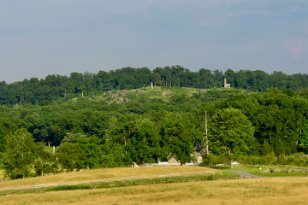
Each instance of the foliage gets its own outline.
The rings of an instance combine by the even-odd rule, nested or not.
[[[165,159],[167,154],[165,147],[166,145],[161,146],[164,143],[161,138],[155,127],[154,123],[146,119],[140,120],[138,118],[134,124],[131,132],[128,137],[128,147],[127,149],[130,154],[130,158],[135,162],[139,164],[148,163],[153,163],[157,162],[161,159]]]
[[[212,121],[210,125],[211,129],[209,137],[210,145],[211,149],[213,153],[217,154],[221,153],[226,155],[231,163],[234,155],[236,156],[246,154],[251,154],[253,150],[254,141],[253,132],[254,134],[254,129],[251,122],[248,119],[240,110],[232,108],[225,108],[227,109],[220,110],[213,116]]]
[[[300,130],[299,139],[298,149],[306,154],[308,154],[308,122],[307,120],[304,124],[303,122],[304,125],[301,131]]]
[[[13,179],[19,178],[23,178],[29,175],[32,168],[33,168],[33,164],[35,159],[35,145],[32,135],[24,129],[20,129],[12,134],[8,135],[6,139],[6,151],[4,155],[4,163],[5,175]]]
[[[34,168],[37,176],[42,176],[45,174],[51,173],[55,173],[59,171],[59,165],[53,151],[50,150],[50,147],[46,147],[43,143],[37,143],[35,152],[36,158],[34,162]]]
[[[247,70],[234,71],[230,69],[224,72],[217,70],[212,71],[203,68],[196,72],[193,72],[181,66],[168,66],[161,68],[159,67],[152,70],[146,67],[138,68],[126,67],[108,72],[100,71],[96,74],[88,73],[81,73],[73,72],[69,76],[53,75],[49,75],[44,79],[33,78],[9,84],[0,81],[0,104],[12,105],[17,104],[37,104],[44,105],[49,104],[54,101],[71,99],[75,97],[85,96],[89,96],[94,93],[122,89],[134,89],[149,86],[151,82],[156,86],[167,86],[202,88],[215,88],[222,87],[223,78],[226,77],[231,86],[235,88],[263,91],[273,87],[284,89],[300,89],[307,88],[308,84],[308,75],[302,74],[287,75],[281,72],[275,72],[271,74],[266,73],[260,70],[253,71]]]
[[[56,151],[56,155],[60,163],[62,164],[63,168],[69,171],[76,169],[78,170],[88,168],[97,168],[101,166],[101,161],[102,153],[100,148],[98,145],[100,140],[96,136],[92,136],[88,137],[84,135],[70,133],[69,135],[65,137],[62,144],[58,147]]]
[[[229,163],[230,163],[226,155],[224,154],[219,155],[215,155],[211,153],[206,156],[204,156],[202,164],[208,166],[212,167],[213,166],[221,165],[225,165]]]
[[[191,123],[189,118],[188,118],[183,115],[177,114],[179,115],[168,115],[165,120],[165,124],[162,127],[160,132],[166,143],[169,145],[168,148],[170,155],[169,157],[173,157],[181,163],[181,165],[195,160],[193,154],[194,150],[194,146],[197,140],[201,140],[199,139],[202,138],[202,135],[198,129]]]
[[[274,153],[263,156],[244,156],[237,159],[240,162],[244,164],[255,165],[260,165],[258,166],[265,165],[291,165],[296,166],[307,167],[308,165],[308,156],[302,153],[298,153],[290,155],[284,155],[284,154],[276,156],[275,155]]]
[[[173,156],[183,164],[194,160],[194,154],[202,149],[204,130],[204,110],[208,115],[208,129],[210,156],[204,160],[208,164],[214,164],[219,161],[225,163],[226,160],[237,160],[247,156],[262,157],[262,163],[274,163],[277,156],[287,156],[300,152],[307,152],[307,141],[308,101],[305,94],[305,90],[295,91],[275,88],[260,92],[253,92],[249,90],[227,89],[216,88],[212,89],[181,88],[167,86],[126,90],[109,91],[100,86],[100,93],[91,92],[91,79],[96,75],[87,75],[86,86],[79,83],[74,92],[79,93],[79,97],[73,98],[69,97],[68,87],[65,100],[51,101],[43,105],[20,103],[13,106],[9,105],[0,105],[0,150],[1,156],[6,151],[4,143],[17,129],[25,129],[29,132],[36,143],[42,143],[43,149],[35,148],[35,159],[31,165],[32,171],[36,171],[38,175],[59,170],[59,166],[67,171],[91,168],[129,166],[134,162],[142,164],[164,161]],[[182,81],[173,79],[167,68],[155,72],[157,84],[174,83],[181,86],[185,85]],[[52,146],[56,146],[56,155],[41,152],[48,147],[49,151]],[[83,75],[75,74],[70,77],[74,78],[75,83],[82,80]],[[109,73],[100,73],[104,79],[104,84],[117,78],[107,80]],[[133,69],[126,69],[126,75],[137,74]],[[122,85],[129,81],[131,88],[139,87],[128,79]],[[173,71],[181,76],[182,69],[178,68]],[[51,83],[52,86],[61,85],[69,86],[64,83]],[[115,77],[123,74],[119,70],[116,74],[111,72]],[[164,78],[159,80],[159,72],[163,73]],[[218,72],[214,75],[223,77],[223,73]],[[204,77],[207,83],[215,81]],[[228,76],[236,75],[228,70]],[[290,163],[282,157],[280,161]],[[242,85],[249,87],[243,80]],[[144,76],[149,74],[144,69]]]

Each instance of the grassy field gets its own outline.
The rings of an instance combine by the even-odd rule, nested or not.
[[[221,171],[204,167],[188,166],[179,167],[178,165],[173,167],[154,167],[124,168],[118,168],[100,169],[88,170],[77,172],[63,173],[41,177],[28,178],[24,179],[0,181],[0,191],[11,188],[37,187],[44,186],[50,186],[72,184],[77,184],[90,182],[111,181],[134,179],[152,178],[189,175],[208,174],[214,174]]]
[[[216,174],[221,175],[221,170],[215,170],[204,167],[151,167],[100,169],[69,173],[63,173],[55,175],[17,180],[12,180],[0,181],[0,203],[7,205],[54,205],[58,204],[69,205],[82,205],[107,204],[114,205],[127,204],[131,205],[164,204],[171,205],[175,204],[179,205],[190,204],[209,204],[213,205],[220,204],[243,204],[264,205],[305,204],[308,200],[308,177],[264,177],[252,179],[204,180],[199,177]],[[88,189],[85,189],[85,182],[90,184],[93,182],[107,183],[108,186],[100,186]],[[28,186],[27,192],[13,192],[20,190]],[[119,184],[117,182],[130,182],[128,186]],[[173,179],[172,183],[164,182],[164,179]],[[70,185],[78,190],[67,190]],[[36,189],[31,189],[31,187],[43,187]],[[66,189],[65,192],[60,188]]]
[[[182,205],[191,204],[209,204],[213,205],[220,204],[242,204],[263,205],[306,204],[308,200],[308,178],[304,177],[291,177],[286,178],[267,178],[236,180],[224,180],[167,184],[146,185],[103,189],[86,190],[64,191],[29,194],[17,194],[1,196],[0,199],[5,205],[14,205],[18,204],[27,205],[36,205],[40,204],[47,205],[53,205],[57,204],[68,205],[81,205],[108,204],[112,205],[129,204],[133,205],[154,204]]]

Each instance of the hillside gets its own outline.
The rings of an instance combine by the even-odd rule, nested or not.
[[[180,66],[162,67],[151,70],[148,68],[136,68],[128,67],[107,72],[103,71],[96,73],[79,73],[75,72],[70,74],[70,76],[50,75],[43,79],[32,78],[9,84],[0,81],[0,105],[33,104],[45,105],[58,100],[65,101],[80,96],[89,96],[108,91],[131,89],[136,89],[149,86],[152,82],[153,85],[169,87],[186,87],[204,89],[215,88],[219,88],[223,87],[224,77],[233,88],[255,91],[265,91],[271,88],[298,90],[308,87],[308,74],[298,74],[290,75],[280,72],[276,72],[269,74],[260,70],[253,71],[247,70],[234,71],[230,69],[224,72],[217,70],[213,71],[206,69],[201,69],[198,71],[194,72]]]
[[[204,163],[210,164],[228,163],[232,160],[243,160],[250,163],[293,163],[301,165],[303,157],[299,154],[296,160],[289,160],[289,155],[303,152],[308,154],[308,102],[304,92],[299,93],[289,90],[271,89],[265,92],[221,88],[205,89],[155,86],[136,89],[107,91],[87,96],[81,96],[64,101],[60,100],[44,105],[19,104],[12,106],[1,106],[0,133],[0,158],[7,175],[12,178],[19,178],[36,174],[41,175],[62,170],[70,171],[88,168],[129,166],[134,162],[138,164],[151,163],[168,160],[173,157],[183,164],[194,161],[194,152],[204,154],[205,146],[204,126],[205,110],[207,114],[209,148],[210,154]]]

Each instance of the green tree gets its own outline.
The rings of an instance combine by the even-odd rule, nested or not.
[[[104,135],[102,147],[103,157],[103,166],[106,167],[126,166],[131,165],[132,161],[128,152],[128,137],[130,136],[135,118],[129,115],[125,115],[119,120],[116,116],[114,112],[113,115],[109,118],[108,127],[105,131],[105,135]]]
[[[53,148],[45,146],[43,143],[38,143],[36,146],[36,151],[35,149],[36,154],[36,158],[34,162],[34,168],[37,175],[42,176],[45,174],[51,173],[55,173],[60,170],[59,169],[58,163],[55,156],[53,152]]]
[[[218,111],[213,117],[210,125],[209,140],[209,144],[212,152],[219,155],[224,154],[228,157],[230,165],[231,165],[234,155],[251,154],[253,147],[255,141],[253,136],[254,128],[251,123],[248,119],[240,110],[233,108],[227,108]]]
[[[298,150],[305,153],[306,154],[308,154],[308,121],[306,121],[306,122],[303,127],[303,128],[300,133],[299,138]]]
[[[16,129],[16,124],[15,126],[11,119],[6,116],[1,115],[0,124],[0,153],[5,151],[5,139],[8,134],[12,132],[12,130]]]
[[[79,144],[73,143],[63,143],[57,148],[56,155],[60,164],[62,165],[62,168],[66,169],[67,172],[71,171],[75,170],[73,169],[79,170],[85,167],[85,165],[81,159],[79,157],[80,153],[82,153],[82,150]]]
[[[184,116],[180,114],[171,114],[166,117],[165,123],[162,127],[160,133],[161,134],[169,152],[169,157],[175,157],[175,159],[179,161],[182,165],[189,162],[194,160],[193,152],[194,153],[197,140],[202,138],[202,133],[197,129],[195,125],[191,123],[189,118]]]
[[[161,160],[167,158],[165,150],[161,146],[161,140],[160,136],[155,128],[153,123],[147,119],[141,119],[135,121],[132,131],[129,136],[128,141],[128,152],[130,153],[131,159],[135,162],[139,164],[146,163],[152,163],[156,162],[160,159]]]
[[[8,135],[6,139],[6,151],[4,154],[4,163],[5,175],[13,179],[19,178],[23,178],[30,175],[32,169],[33,169],[35,158],[36,158],[35,153],[35,144],[32,135],[24,129],[20,129],[12,134]]]
[[[67,171],[71,171],[75,169],[78,170],[88,168],[97,168],[101,166],[102,157],[102,153],[99,144],[99,139],[95,136],[88,136],[81,134],[69,133],[63,140],[61,144],[56,151],[56,155],[58,158],[60,164],[62,164],[63,168],[67,170]]]

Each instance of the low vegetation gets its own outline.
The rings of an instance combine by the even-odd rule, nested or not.
[[[53,204],[97,204],[101,203],[110,204],[201,204],[239,204],[243,203],[250,204],[304,204],[308,199],[305,192],[308,191],[308,177],[297,177],[303,174],[304,167],[279,166],[275,165],[271,166],[262,166],[261,170],[256,166],[235,165],[232,170],[228,169],[211,169],[206,167],[194,166],[171,166],[127,168],[110,168],[87,170],[82,170],[78,172],[61,173],[57,174],[25,179],[13,180],[5,180],[0,182],[0,195],[1,201],[5,201],[7,205],[16,204],[44,204],[48,205]],[[254,174],[254,178],[242,176],[236,170],[244,171]],[[294,176],[292,177],[279,177],[284,170],[288,170],[289,174],[283,176]],[[276,170],[271,173],[270,170]]]
[[[169,167],[161,166],[163,167],[158,167],[120,168],[109,168],[88,170],[84,170],[76,172],[53,174],[45,176],[39,177],[30,178],[14,180],[5,180],[0,183],[0,190],[9,189],[12,187],[20,187],[31,188],[35,187],[50,186],[78,184],[92,182],[116,181],[134,179],[144,179],[162,177],[188,176],[199,175],[213,175],[222,173],[220,170],[211,169],[206,167],[190,166],[167,166]]]
[[[266,204],[264,205],[286,204],[290,205],[294,204],[306,204],[308,197],[307,193],[308,189],[308,179],[305,177],[294,177],[292,178],[266,178],[239,180],[194,181],[192,182],[165,184],[152,184],[124,187],[107,188],[84,190],[71,190],[36,193],[18,194],[9,194],[1,197],[1,201],[5,201],[6,205],[21,204],[29,204],[33,205],[40,204],[46,205],[57,204],[71,204],[75,205],[88,204],[134,204],[163,204],[170,205],[175,204],[179,205],[184,204],[237,204],[250,204],[255,205]]]

